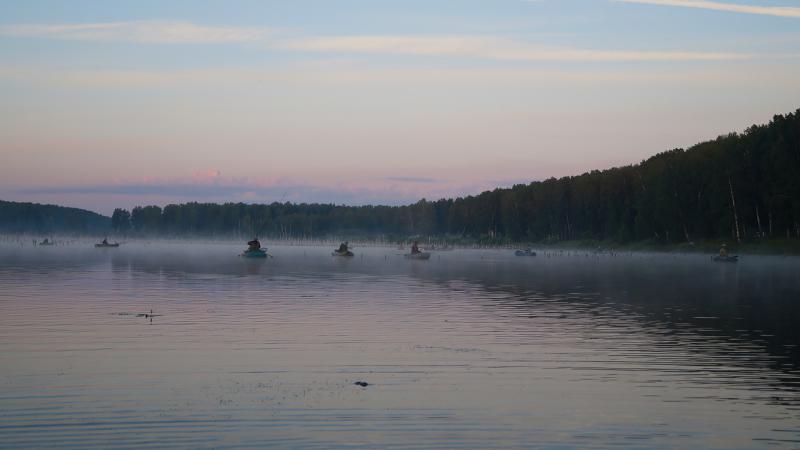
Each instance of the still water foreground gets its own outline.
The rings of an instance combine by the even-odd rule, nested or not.
[[[0,448],[161,448],[358,447],[461,448],[531,447],[536,448],[745,448],[800,447],[800,259],[750,256],[737,264],[714,264],[707,256],[554,254],[520,259],[505,251],[459,250],[436,254],[428,261],[407,261],[396,250],[380,248],[357,249],[354,259],[331,258],[329,247],[272,247],[267,261],[238,258],[236,245],[138,244],[111,250],[75,246],[40,249],[0,247]]]

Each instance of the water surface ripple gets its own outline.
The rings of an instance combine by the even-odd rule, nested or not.
[[[342,448],[517,448],[715,448],[800,447],[800,304],[800,262],[795,258],[749,257],[734,265],[714,264],[705,256],[557,253],[522,259],[500,250],[460,250],[435,254],[431,261],[408,261],[389,248],[363,248],[350,260],[333,259],[328,248],[278,247],[269,250],[276,258],[255,262],[236,257],[237,246],[140,243],[109,251],[74,246],[43,249],[0,247],[0,448],[261,448],[265,447]]]

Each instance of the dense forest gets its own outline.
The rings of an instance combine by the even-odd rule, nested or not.
[[[262,236],[270,238],[311,238],[349,236],[403,239],[414,236],[488,243],[592,240],[625,243],[646,241],[667,244],[685,242],[723,240],[738,242],[776,238],[800,240],[800,110],[790,114],[775,116],[768,125],[755,125],[740,134],[734,133],[684,149],[666,151],[634,165],[488,191],[475,196],[434,201],[421,200],[415,204],[398,207],[276,203],[266,205],[237,203],[215,204],[190,203],[163,207],[149,206],[115,210],[110,222],[113,230],[120,234],[178,236]],[[108,218],[73,208],[2,202],[0,206],[0,228],[5,231],[47,231],[57,228],[79,231],[103,230]]]
[[[156,233],[171,235],[258,235],[295,238],[340,235],[380,235],[388,237],[432,236],[488,242],[528,241],[533,242],[587,239],[625,243],[635,241],[672,243],[722,239],[737,242],[774,237],[800,239],[800,114],[799,110],[787,115],[776,115],[768,125],[754,125],[741,134],[731,133],[686,149],[676,149],[658,154],[638,164],[557,179],[553,178],[457,199],[425,200],[401,207],[274,203],[268,205],[191,203],[178,205],[137,207],[129,212],[118,208],[112,216],[112,227],[119,232]]]
[[[110,226],[109,218],[93,212],[81,209],[58,206],[29,203],[10,202],[0,200],[0,232],[13,233],[29,233],[46,234],[55,232],[83,234],[107,232]]]

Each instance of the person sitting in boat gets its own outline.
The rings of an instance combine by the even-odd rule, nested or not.
[[[253,240],[248,242],[248,251],[257,251],[261,249],[261,245],[258,239],[254,238]]]
[[[421,253],[418,246],[418,241],[414,241],[411,247],[411,254],[417,254]]]
[[[109,244],[107,240],[107,238],[104,238],[102,242],[103,245],[107,245]]]
[[[348,244],[349,244],[346,240],[345,242],[341,243],[339,248],[337,251],[338,253],[342,253],[343,254],[348,252]]]
[[[719,251],[719,257],[723,258],[727,258],[729,255],[726,244],[723,243]]]

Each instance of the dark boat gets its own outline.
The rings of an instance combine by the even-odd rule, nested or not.
[[[718,255],[713,257],[712,256],[712,260],[716,262],[724,262],[733,263],[738,262],[738,256],[722,256]]]
[[[536,256],[536,252],[529,249],[525,249],[527,250],[516,250],[515,252],[515,256]]]
[[[109,243],[105,242],[103,243],[99,243],[95,244],[95,247],[98,248],[116,248],[120,246],[120,244],[118,243]]]
[[[345,252],[341,252],[337,250],[333,252],[332,251],[332,256],[341,257],[353,257],[354,255],[354,253],[353,252],[348,250]]]
[[[406,254],[403,256],[407,259],[426,260],[430,259],[431,255],[430,253],[426,252],[422,252],[418,253],[412,253]]]

